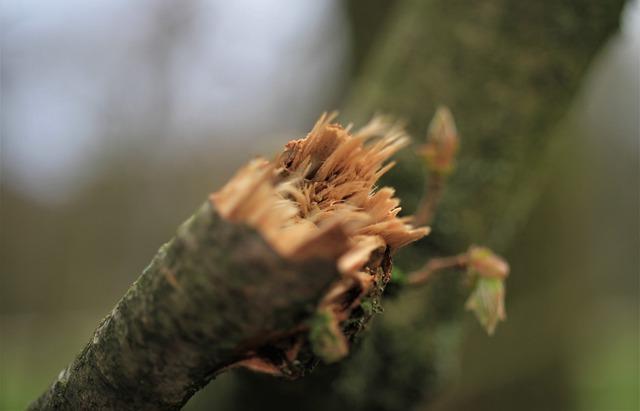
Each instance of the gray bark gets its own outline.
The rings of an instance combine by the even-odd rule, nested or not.
[[[89,342],[75,360],[61,372],[50,388],[29,408],[33,410],[128,409],[145,410],[178,409],[195,393],[225,368],[254,352],[268,349],[270,345],[284,339],[313,313],[319,299],[338,275],[334,261],[317,260],[295,263],[284,259],[274,252],[254,230],[222,220],[208,202],[180,227],[175,238],[161,248],[151,263],[112,311],[100,324]]]

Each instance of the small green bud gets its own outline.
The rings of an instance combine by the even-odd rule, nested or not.
[[[453,117],[449,109],[445,107],[439,107],[434,116],[430,124],[427,134],[426,143],[418,149],[418,153],[422,156],[430,172],[444,176],[449,174],[455,169],[455,159],[459,146],[459,138]]]
[[[505,280],[509,273],[509,266],[506,261],[486,247],[472,246],[467,253],[468,265],[468,275],[471,279],[475,279],[474,284],[474,289],[466,303],[466,308],[474,312],[479,321],[486,330],[490,336],[493,334],[499,321],[504,321],[506,318],[506,314],[504,302],[505,294]]]
[[[509,266],[507,262],[488,248],[477,246],[471,246],[467,252],[468,260],[469,276],[493,277],[505,279],[509,273]]]
[[[325,362],[330,363],[336,362],[347,356],[349,349],[347,340],[342,332],[340,325],[333,311],[329,309],[321,309],[316,313],[311,322],[309,338],[313,352]]]

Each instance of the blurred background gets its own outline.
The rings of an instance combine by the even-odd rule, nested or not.
[[[272,155],[288,140],[302,136],[321,112],[342,107],[351,87],[374,60],[368,59],[392,12],[390,2],[315,2],[246,0],[230,2],[195,0],[79,1],[3,0],[0,4],[1,78],[0,293],[0,410],[21,410],[53,380],[85,343],[98,321],[105,315],[180,223],[243,162],[258,154]],[[564,116],[566,140],[550,169],[539,199],[505,251],[514,273],[509,279],[508,320],[491,339],[472,323],[465,327],[456,366],[462,371],[422,409],[529,409],[522,404],[533,400],[538,409],[639,410],[639,232],[640,4],[634,1],[626,3],[619,28],[596,56]],[[187,405],[187,409],[208,409],[222,401],[224,388],[235,383],[233,373],[214,382]],[[544,375],[563,374],[563,385],[544,384]]]

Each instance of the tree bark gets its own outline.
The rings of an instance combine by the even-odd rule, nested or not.
[[[460,165],[453,176],[429,241],[439,248],[464,248],[469,241],[481,241],[493,247],[504,249],[524,220],[541,189],[538,178],[563,138],[553,133],[567,112],[590,64],[600,49],[617,29],[624,1],[577,0],[524,2],[516,0],[494,0],[479,2],[436,0],[409,0],[401,3],[380,42],[373,49],[365,70],[358,78],[346,103],[345,117],[352,121],[363,121],[375,112],[388,112],[406,119],[410,130],[416,139],[423,139],[435,108],[441,104],[448,106],[454,114],[461,139]],[[406,158],[387,177],[397,189],[404,204],[413,210],[419,198],[423,171],[416,157],[406,153]]]
[[[178,409],[197,391],[224,369],[287,335],[313,313],[321,296],[338,276],[335,261],[317,260],[294,262],[283,259],[252,229],[223,220],[208,202],[180,227],[175,238],[163,246],[150,264],[113,310],[100,324],[89,342],[75,360],[61,372],[52,386],[30,406],[31,410],[129,409],[144,410]]]
[[[409,129],[417,139],[423,139],[433,112],[439,104],[447,105],[454,114],[461,141],[461,148],[456,171],[449,181],[434,221],[432,235],[395,258],[396,264],[408,270],[421,266],[429,256],[450,255],[465,249],[471,243],[481,243],[505,254],[551,177],[551,165],[561,160],[566,138],[561,124],[593,60],[618,27],[624,1],[573,0],[524,2],[517,0],[495,0],[476,2],[441,0],[409,0],[400,5],[386,34],[373,50],[367,69],[358,80],[348,101],[346,113],[351,119],[364,119],[373,111],[389,112],[407,119]],[[408,291],[385,305],[385,312],[372,325],[371,335],[363,337],[363,346],[334,382],[344,393],[338,401],[355,404],[355,409],[403,410],[430,400],[456,372],[456,348],[464,326],[463,302],[466,294],[458,276],[443,276],[426,290]],[[383,183],[395,187],[404,205],[413,211],[420,198],[424,175],[422,164],[411,152],[405,152]],[[357,369],[366,364],[379,364],[357,374]],[[359,393],[347,387],[355,383],[364,388]]]

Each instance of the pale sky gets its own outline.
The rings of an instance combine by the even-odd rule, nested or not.
[[[218,138],[235,139],[244,144],[273,133],[303,130],[316,111],[334,108],[326,106],[346,75],[349,42],[344,11],[337,0],[317,2],[281,1],[278,8],[263,0],[219,1],[182,0],[177,10],[173,1],[141,0],[3,0],[0,4],[0,26],[2,54],[1,100],[2,164],[2,182],[40,201],[62,202],[90,180],[93,163],[109,150],[127,146],[125,139],[136,138],[137,134],[159,133],[163,139],[157,146],[170,150],[173,144],[189,141],[196,149]],[[616,40],[622,48],[621,57],[640,59],[640,4],[637,0],[628,6],[623,21],[623,35]],[[165,47],[165,51],[154,55],[153,50]],[[157,125],[144,123],[154,118]]]

